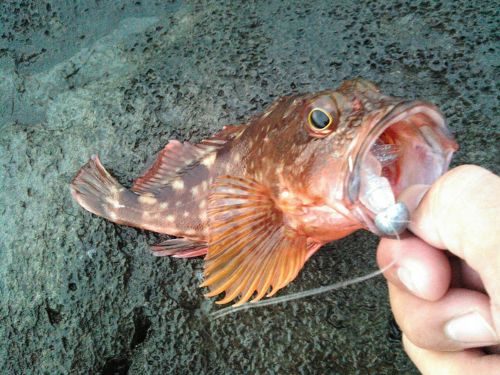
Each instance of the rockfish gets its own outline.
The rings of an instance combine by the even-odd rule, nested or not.
[[[246,124],[227,126],[213,137],[196,144],[171,140],[159,154],[153,165],[128,190],[106,171],[96,155],[81,169],[71,183],[71,192],[75,200],[87,210],[112,222],[140,228],[177,237],[153,246],[154,254],[160,256],[190,257],[205,255],[203,287],[209,287],[208,297],[224,294],[224,298],[216,303],[228,303],[239,297],[237,304],[273,295],[296,277],[306,261],[323,245],[363,228],[379,235],[392,234],[376,221],[379,216],[396,207],[399,194],[413,184],[431,184],[447,170],[451,157],[457,146],[448,130],[443,116],[434,105],[423,101],[414,101],[383,95],[375,85],[361,78],[345,82],[336,90],[280,98],[260,115],[253,118]],[[405,220],[394,220],[394,233],[403,230]]]

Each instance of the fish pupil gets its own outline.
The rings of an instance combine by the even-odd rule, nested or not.
[[[311,116],[311,121],[314,126],[319,129],[323,129],[327,127],[330,124],[331,120],[326,113],[318,109],[316,109],[312,111]]]

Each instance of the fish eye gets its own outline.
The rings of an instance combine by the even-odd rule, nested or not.
[[[310,111],[308,117],[308,121],[309,125],[313,130],[318,131],[323,131],[330,127],[333,123],[333,119],[331,115],[323,109],[319,108],[315,108]]]

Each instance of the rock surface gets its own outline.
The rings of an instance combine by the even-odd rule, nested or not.
[[[233,315],[213,322],[208,315],[217,307],[197,287],[201,278],[202,260],[153,259],[147,246],[160,238],[153,234],[112,224],[83,211],[71,199],[67,183],[90,155],[97,153],[119,180],[127,186],[149,164],[168,139],[199,140],[226,124],[243,122],[279,96],[334,87],[347,78],[361,76],[379,83],[385,92],[410,98],[421,97],[437,104],[445,113],[461,147],[453,164],[475,163],[499,172],[497,86],[499,56],[493,37],[498,26],[495,2],[442,2],[426,1],[388,2],[357,1],[305,3],[301,1],[247,3],[123,1],[98,2],[30,1],[16,0],[0,4],[0,364],[2,372],[12,374],[115,374],[334,373],[418,373],[401,349],[399,333],[392,320],[383,279],[379,278],[322,296]],[[374,271],[377,239],[367,233],[359,233],[330,245],[312,258],[296,281],[281,294],[304,290]]]

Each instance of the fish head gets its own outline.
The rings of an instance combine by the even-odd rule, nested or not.
[[[295,153],[286,166],[286,191],[295,190],[293,195],[302,197],[303,209],[288,215],[292,223],[310,237],[325,242],[341,237],[359,228],[365,228],[379,235],[383,235],[374,223],[376,215],[396,203],[401,192],[410,186],[423,184],[430,185],[446,171],[457,145],[447,127],[445,119],[437,107],[427,101],[411,100],[384,95],[373,83],[359,79],[344,82],[337,90],[328,90],[295,99],[296,107],[286,123],[294,130],[289,133],[287,152]]]

